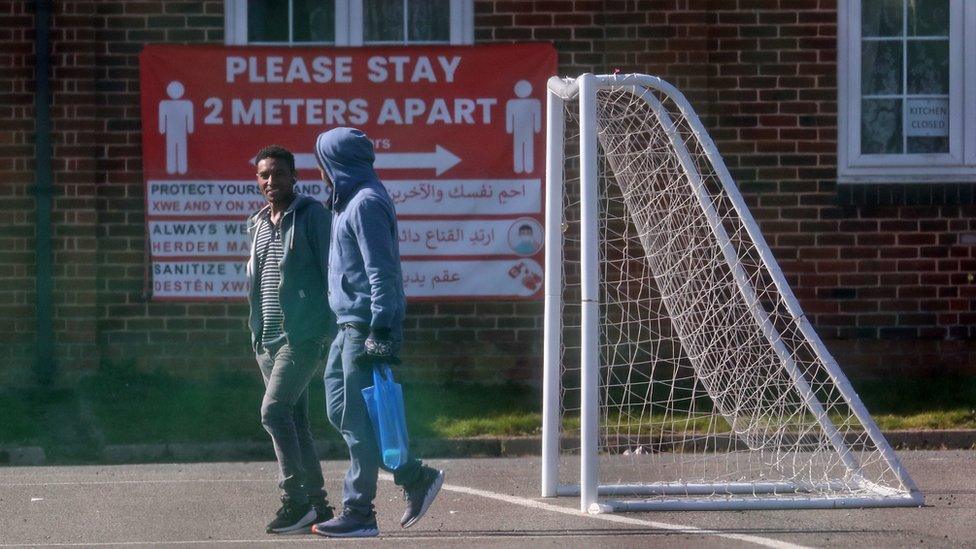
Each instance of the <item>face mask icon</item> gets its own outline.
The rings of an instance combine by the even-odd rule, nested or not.
[[[509,230],[509,243],[513,251],[518,254],[524,256],[533,255],[538,252],[541,247],[542,237],[542,228],[536,220],[529,218],[523,218],[516,221]]]

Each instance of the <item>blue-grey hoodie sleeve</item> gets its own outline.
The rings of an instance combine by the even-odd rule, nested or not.
[[[391,204],[375,196],[369,196],[360,201],[350,215],[350,220],[354,227],[370,288],[372,316],[370,326],[372,330],[393,329],[393,322],[401,305],[401,295],[402,281],[399,267],[398,244],[394,230],[394,212]]]

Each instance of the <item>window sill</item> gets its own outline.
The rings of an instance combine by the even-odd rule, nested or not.
[[[969,206],[976,205],[976,177],[966,182],[947,181],[919,182],[906,183],[898,181],[874,182],[859,182],[853,185],[839,180],[837,188],[839,205],[844,206]]]
[[[954,183],[976,183],[976,168],[969,166],[964,167],[954,166],[938,166],[934,165],[922,166],[892,166],[881,167],[851,167],[838,169],[838,183],[854,185],[865,184],[931,184]]]

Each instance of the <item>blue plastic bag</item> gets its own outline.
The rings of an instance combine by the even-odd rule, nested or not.
[[[376,364],[373,370],[374,385],[361,389],[374,430],[384,466],[395,471],[408,460],[408,440],[405,416],[405,410],[401,385],[394,382],[390,366],[383,364]]]

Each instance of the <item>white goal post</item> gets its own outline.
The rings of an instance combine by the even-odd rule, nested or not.
[[[652,75],[583,75],[575,79],[550,78],[548,88],[542,496],[579,495],[581,510],[591,512],[633,510],[825,508],[877,506],[920,506],[925,500],[802,311],[708,133],[685,97],[673,86]]]

